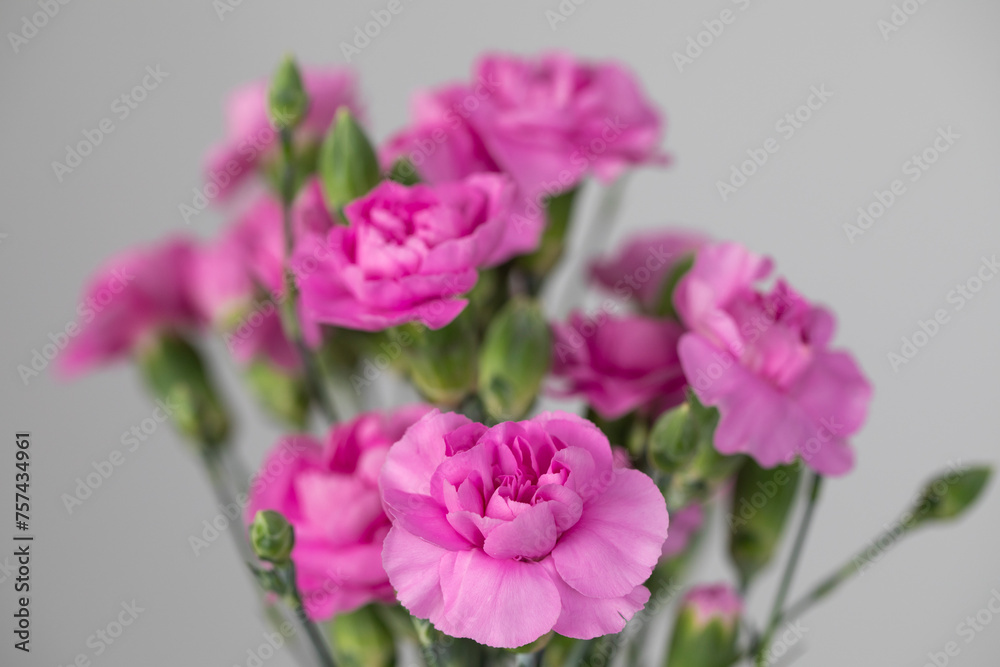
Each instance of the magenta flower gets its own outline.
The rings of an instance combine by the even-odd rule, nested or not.
[[[323,620],[374,601],[393,602],[394,594],[381,563],[382,544],[391,524],[382,509],[378,488],[378,474],[389,448],[410,426],[430,410],[429,406],[413,405],[388,413],[367,413],[335,426],[323,443],[307,435],[285,437],[268,455],[251,486],[246,516],[248,524],[259,509],[280,511],[295,528],[295,544],[292,554],[299,588],[303,593],[308,614],[312,619]]]
[[[671,518],[670,533],[662,548],[662,559],[672,558],[684,552],[703,525],[705,517],[705,512],[703,506],[696,503],[692,503],[672,513]]]
[[[552,630],[566,636],[585,639],[616,632],[647,602],[650,592],[642,585],[652,572],[667,533],[668,518],[663,498],[650,478],[635,470],[615,468],[608,439],[590,422],[569,413],[545,413],[527,421],[502,423],[490,429],[457,414],[432,412],[414,425],[390,450],[380,476],[382,499],[393,524],[383,551],[383,564],[401,603],[417,617],[429,619],[440,631],[491,646],[512,648],[529,643]]]
[[[834,317],[825,309],[810,304],[781,280],[767,293],[756,290],[755,284],[771,274],[771,262],[732,242],[705,246],[675,292],[674,303],[684,323],[692,330],[680,339],[679,352],[685,374],[702,403],[718,407],[721,417],[715,436],[715,447],[724,454],[747,453],[765,467],[792,462],[797,456],[822,475],[840,475],[852,470],[855,455],[847,439],[864,424],[872,388],[851,355],[828,349],[835,329]]]
[[[571,189],[591,173],[604,182],[611,182],[630,165],[667,162],[659,148],[663,121],[630,73],[616,63],[583,63],[564,53],[551,53],[532,59],[497,54],[484,57],[475,67],[471,83],[453,84],[415,96],[412,125],[393,137],[381,152],[386,167],[399,157],[408,157],[424,180],[437,183],[484,171],[499,171],[511,174],[529,203],[542,193],[550,195]]]
[[[708,242],[708,237],[693,231],[667,229],[669,230],[652,230],[634,235],[620,248],[617,254],[600,259],[592,264],[591,275],[595,281],[624,299],[636,298],[639,306],[648,311],[654,310],[658,305],[662,289],[667,278],[679,262],[687,256],[692,255],[702,246]]]
[[[57,363],[60,374],[71,376],[138,351],[158,334],[200,328],[205,323],[192,297],[192,263],[195,251],[194,243],[185,238],[176,237],[148,247],[130,249],[108,260],[89,281],[84,298],[77,308],[80,319],[73,330],[67,329],[71,337]]]
[[[206,188],[209,198],[223,199],[229,196],[241,182],[263,162],[271,158],[278,141],[278,134],[271,124],[267,107],[269,80],[265,79],[244,85],[231,93],[225,107],[226,139],[209,151],[205,164],[206,180],[218,187],[218,193],[214,194]],[[337,68],[305,68],[302,73],[303,83],[309,99],[308,111],[297,131],[301,140],[317,142],[321,140],[341,106],[347,106],[355,116],[363,115],[354,74],[348,70]]]
[[[349,328],[374,331],[417,320],[435,330],[451,322],[468,303],[460,296],[472,289],[478,278],[477,269],[493,266],[537,246],[542,222],[521,228],[509,221],[513,185],[506,177],[496,174],[478,174],[460,182],[409,187],[385,181],[366,196],[344,207],[349,226],[334,226],[327,235],[325,252],[315,254],[316,270],[299,275],[304,314],[317,321]]]
[[[695,622],[699,625],[706,625],[713,620],[720,620],[726,627],[733,628],[743,611],[743,604],[742,600],[735,590],[727,584],[697,585],[686,593],[681,602],[681,609],[691,609],[694,613]]]
[[[476,127],[492,157],[503,170],[511,174],[524,192],[532,197],[543,190],[549,194],[570,189],[591,173],[604,183],[613,182],[628,166],[647,163],[665,163],[666,159],[659,147],[662,135],[662,121],[658,112],[645,97],[637,82],[627,70],[614,63],[582,63],[566,53],[548,53],[536,59],[491,54],[479,60],[473,75],[485,91],[480,108],[470,114],[471,123]]]
[[[393,136],[380,150],[380,160],[387,171],[397,160],[404,157],[415,167],[423,181],[437,183],[459,180],[476,173],[501,171],[488,152],[481,138],[469,121],[470,111],[468,107],[474,104],[479,108],[474,86],[469,88],[461,84],[453,84],[434,91],[422,91],[416,94],[411,105],[412,125]]]
[[[605,419],[615,419],[637,409],[647,409],[655,415],[684,401],[683,391],[686,381],[677,352],[677,343],[684,329],[675,322],[636,315],[613,318],[604,313],[592,319],[579,312],[571,313],[568,323],[553,323],[554,347],[552,373],[556,380],[553,388],[556,394],[581,396]]]

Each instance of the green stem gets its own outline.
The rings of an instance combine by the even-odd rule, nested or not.
[[[281,178],[281,191],[285,252],[283,276],[284,282],[284,298],[281,303],[281,310],[283,327],[287,336],[299,354],[304,368],[306,383],[310,393],[328,421],[332,423],[338,421],[335,409],[326,389],[318,361],[306,345],[303,336],[297,313],[298,292],[290,265],[294,247],[294,231],[292,222],[291,209],[295,191],[294,154],[291,129],[282,129],[280,133],[283,162]]]
[[[306,609],[296,582],[294,563],[290,561],[282,567],[282,576],[286,579],[286,583],[292,592],[292,599],[294,603],[294,612],[307,637],[315,650],[321,667],[336,667],[336,663],[322,633],[316,624],[308,616]]]
[[[782,613],[796,569],[798,565],[815,510],[822,485],[823,476],[812,472],[812,481],[809,497],[805,512],[799,525],[792,552],[785,568],[771,612],[769,622],[757,647],[756,660],[758,667],[766,666],[766,654],[774,632],[782,618]]]
[[[203,453],[202,459],[209,477],[211,487],[217,503],[225,507],[231,504],[240,507],[230,489],[227,482],[227,477],[220,454],[212,449]],[[243,537],[243,531],[231,527],[225,531],[230,534],[241,560],[250,560],[253,556],[252,551],[248,542]]]
[[[824,579],[782,613],[779,619],[779,623],[790,621],[799,616],[828,595],[842,583],[858,573],[859,569],[857,565],[858,561],[865,559],[867,550],[863,548],[849,561]],[[915,525],[903,524],[901,531],[895,532],[890,529],[883,530],[871,543],[879,544],[884,540],[891,542],[897,541],[909,533]]]

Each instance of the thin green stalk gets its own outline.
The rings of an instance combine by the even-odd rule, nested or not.
[[[322,667],[336,667],[336,663],[322,633],[317,626],[308,616],[299,590],[297,586],[295,574],[295,567],[293,562],[289,561],[286,565],[281,566],[281,572],[291,593],[295,615],[314,649]]]
[[[297,313],[298,292],[290,265],[294,247],[294,231],[292,222],[291,209],[295,191],[294,152],[291,130],[283,128],[280,133],[283,159],[283,167],[281,177],[281,192],[285,250],[283,277],[284,283],[284,298],[281,303],[282,322],[286,334],[300,356],[305,373],[305,380],[310,393],[328,421],[332,423],[338,421],[335,409],[326,389],[318,361],[306,345],[303,336]]]
[[[858,560],[865,558],[867,550],[863,548],[849,561],[824,579],[801,598],[784,611],[778,620],[779,624],[785,622],[790,621],[799,616],[828,595],[842,583],[859,572],[857,565]],[[888,529],[881,532],[871,543],[879,544],[884,540],[892,542],[897,541],[910,532],[914,526],[904,524],[902,530],[898,532]]]
[[[217,502],[224,508],[231,504],[239,506],[227,482],[227,477],[220,454],[214,451],[205,451],[202,457],[205,468],[210,480],[210,485]],[[253,556],[252,551],[248,542],[244,538],[241,530],[230,529],[225,531],[230,534],[241,560],[250,560]]]
[[[761,640],[756,649],[756,660],[758,667],[766,666],[766,654],[775,630],[781,621],[783,610],[795,572],[797,568],[813,517],[822,485],[823,476],[812,472],[812,482],[805,512],[799,525],[792,552],[784,570],[777,594],[772,608],[769,621],[765,629]]]

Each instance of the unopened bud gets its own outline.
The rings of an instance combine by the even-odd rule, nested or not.
[[[698,586],[689,591],[682,600],[675,625],[666,663],[672,667],[721,667],[733,664],[736,653],[736,642],[738,634],[738,624],[743,608],[742,600],[732,588],[724,584],[706,586]]]
[[[496,421],[506,421],[519,419],[526,414],[534,402],[550,365],[552,344],[550,330],[538,303],[525,297],[513,297],[497,314],[487,329],[479,361],[479,393],[488,414]]]
[[[283,564],[289,560],[295,541],[294,528],[280,512],[269,510],[257,511],[250,527],[250,541],[255,554],[262,560],[277,564]]]
[[[367,136],[345,106],[338,111],[334,125],[330,129],[321,147],[318,166],[327,206],[333,212],[339,212],[346,204],[370,192],[381,181],[381,173],[378,161],[373,147]]]
[[[269,114],[272,121],[278,129],[293,129],[300,124],[306,113],[308,105],[308,98],[304,88],[300,73],[293,57],[286,56],[273,75],[269,92]]]

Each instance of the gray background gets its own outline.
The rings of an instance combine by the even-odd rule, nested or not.
[[[982,258],[1000,251],[998,212],[1000,5],[985,0],[929,1],[886,41],[876,24],[893,12],[891,0],[814,3],[772,0],[649,3],[587,0],[553,30],[545,16],[557,0],[492,3],[403,0],[403,10],[355,59],[379,139],[405,122],[407,98],[415,88],[466,75],[473,57],[488,47],[528,53],[559,46],[585,56],[618,58],[632,67],[668,118],[667,147],[677,159],[671,170],[643,170],[631,178],[619,228],[597,230],[599,247],[635,229],[675,221],[774,255],[780,271],[806,294],[831,306],[839,315],[838,343],[853,349],[877,388],[869,422],[855,442],[860,460],[854,475],[828,484],[796,586],[799,591],[843,561],[897,515],[926,476],[953,461],[996,460],[1000,280],[989,282],[906,366],[893,373],[886,356],[947,302],[948,291],[975,275]],[[243,665],[265,628],[231,544],[223,538],[195,558],[187,540],[217,513],[196,461],[168,427],[162,427],[70,515],[59,498],[120,445],[121,434],[153,413],[133,371],[124,365],[63,385],[47,375],[23,384],[16,370],[73,318],[83,279],[106,255],[178,230],[208,237],[224,222],[219,212],[204,213],[185,226],[177,206],[191,200],[204,150],[222,134],[220,103],[228,88],[270,72],[280,55],[291,49],[306,63],[343,63],[340,47],[384,0],[345,3],[245,0],[220,19],[210,2],[69,2],[15,55],[6,37],[0,47],[3,88],[0,267],[4,319],[0,390],[4,444],[0,480],[12,489],[14,430],[31,430],[34,550],[32,578],[33,650],[29,658],[11,650],[12,580],[0,581],[0,663],[63,666],[83,652],[97,665]],[[803,620],[808,633],[794,652],[801,665],[920,665],[952,640],[962,649],[949,665],[994,666],[1000,653],[1000,619],[965,643],[955,627],[1000,589],[997,485],[981,506],[959,525],[927,531],[889,550],[873,568]],[[841,226],[901,174],[903,162],[932,143],[938,128],[951,126],[962,137],[876,224],[851,244]],[[812,85],[825,85],[834,95],[729,202],[722,202],[714,184],[775,132],[775,121],[804,102]],[[170,75],[76,170],[59,183],[50,165],[110,112],[111,101],[141,81],[145,67],[158,65]],[[679,72],[671,56],[726,7],[737,17],[694,63]],[[133,599],[146,610],[103,655],[96,658],[86,639]],[[254,464],[278,434],[241,401],[240,452]],[[3,0],[0,24],[5,36],[39,8],[28,0]],[[703,581],[726,577],[723,559],[713,554],[698,565]],[[749,600],[758,615],[770,604],[774,571]],[[234,398],[238,378],[221,353],[218,360]],[[293,664],[286,650],[264,664]],[[9,545],[6,508],[1,539]]]

